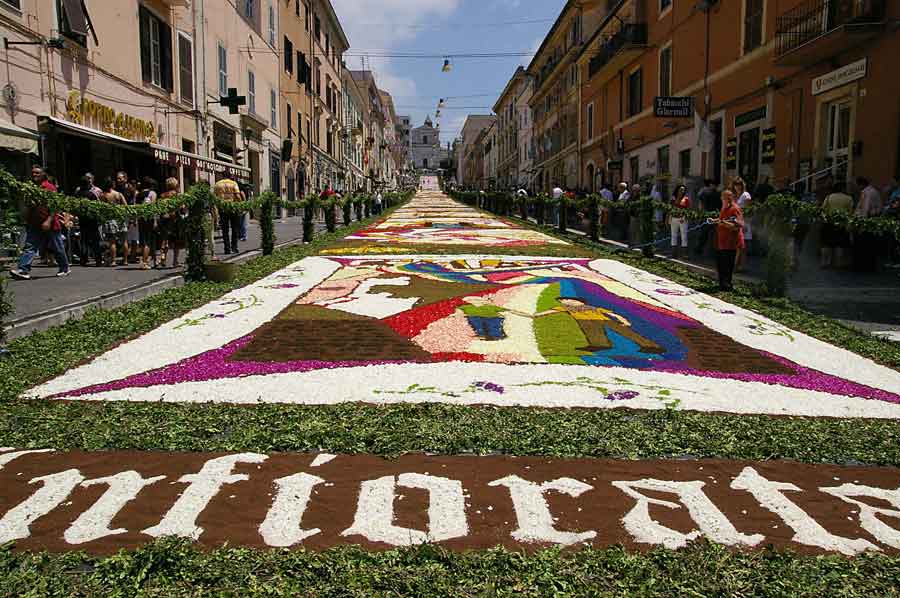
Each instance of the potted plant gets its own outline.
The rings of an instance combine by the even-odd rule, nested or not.
[[[233,262],[227,262],[215,259],[204,264],[206,278],[210,281],[218,283],[225,283],[234,281],[237,273],[237,264]]]

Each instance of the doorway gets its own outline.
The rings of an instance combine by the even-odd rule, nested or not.
[[[832,175],[835,181],[846,181],[849,174],[849,166],[851,141],[850,135],[853,112],[852,103],[848,100],[842,100],[825,105],[826,115],[825,129],[826,137],[826,147],[823,167],[831,170]]]
[[[739,136],[738,161],[738,171],[739,175],[744,181],[747,189],[754,189],[757,182],[759,174],[760,152],[760,128],[753,128],[741,132]]]

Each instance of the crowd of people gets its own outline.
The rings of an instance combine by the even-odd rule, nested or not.
[[[720,286],[725,290],[732,288],[733,273],[745,270],[748,256],[764,255],[767,250],[767,231],[761,218],[744,214],[756,202],[762,203],[776,193],[812,203],[829,213],[840,212],[861,217],[885,216],[900,219],[900,184],[895,176],[881,191],[866,177],[857,177],[851,185],[826,173],[815,180],[813,191],[803,192],[789,181],[777,191],[764,176],[751,192],[741,177],[735,178],[724,189],[708,178],[692,195],[684,184],[676,185],[670,196],[666,197],[660,182],[647,186],[637,183],[621,182],[614,187],[604,184],[597,193],[606,201],[626,206],[631,200],[647,196],[676,208],[719,214],[717,218],[695,222],[677,211],[653,210],[658,237],[668,232],[668,240],[656,239],[653,244],[670,243],[673,258],[678,258],[690,254],[690,241],[693,236],[695,257],[714,250],[720,275]],[[863,272],[874,272],[881,262],[900,263],[900,245],[893,239],[887,239],[865,232],[851,233],[843,227],[823,222],[820,232],[819,265],[823,268],[848,269]],[[624,210],[604,208],[601,212],[601,222],[605,228],[631,243],[639,238],[639,220]],[[813,225],[800,217],[791,223],[794,267],[800,262],[800,256]],[[551,195],[556,201],[564,195],[580,198],[588,194],[585,190],[568,191],[553,183]],[[550,218],[552,224],[559,225],[560,212],[555,201]],[[534,195],[524,187],[514,191],[519,198]]]
[[[48,265],[55,263],[58,268],[57,277],[69,276],[71,263],[78,263],[82,266],[111,267],[135,265],[144,270],[170,268],[168,258],[172,256],[171,269],[181,267],[180,257],[187,244],[187,208],[183,206],[154,218],[97,220],[88,213],[77,215],[60,212],[53,213],[44,205],[25,205],[21,216],[25,231],[24,246],[16,268],[9,273],[14,279],[30,280],[34,260],[40,256]],[[168,177],[161,186],[152,176],[133,180],[124,170],[98,182],[93,174],[85,173],[72,193],[73,197],[121,206],[149,204],[173,198],[179,194],[181,186],[178,178]],[[238,241],[246,241],[248,214],[240,212],[219,214],[214,207],[211,214],[214,227],[221,227],[225,254],[238,253]],[[238,183],[230,179],[219,179],[212,190],[220,201],[243,201],[248,196]],[[43,168],[35,165],[31,173],[31,181],[46,191],[59,192],[57,184]]]

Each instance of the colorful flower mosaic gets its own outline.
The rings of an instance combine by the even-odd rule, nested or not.
[[[211,326],[184,326],[218,311],[207,307],[122,346],[34,391],[43,397],[141,401],[337,403],[347,401],[390,402],[434,401],[576,407],[680,408],[713,411],[854,417],[900,417],[900,374],[708,296],[702,299],[673,283],[660,288],[658,279],[633,276],[633,269],[609,260],[475,256],[403,256],[385,257],[309,257],[301,263],[305,276],[283,285],[278,273],[216,304],[241,306],[244,297],[254,297],[253,309],[233,309]],[[145,369],[134,370],[134,354],[145,356]],[[596,383],[597,373],[613,382]]]
[[[408,205],[395,211],[385,220],[347,237],[346,241],[366,241],[379,244],[451,245],[476,245],[498,247],[526,247],[542,245],[569,245],[565,242],[536,231],[514,226],[507,222],[459,204],[442,195],[425,193],[420,195]]]

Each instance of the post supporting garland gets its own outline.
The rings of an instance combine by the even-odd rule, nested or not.
[[[261,232],[261,248],[264,256],[273,254],[276,239],[274,231],[274,205],[277,199],[273,192],[266,192],[260,197],[261,203],[259,220]]]

